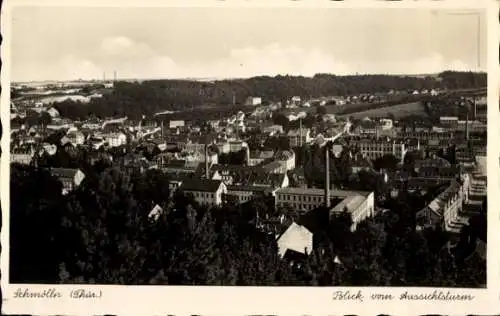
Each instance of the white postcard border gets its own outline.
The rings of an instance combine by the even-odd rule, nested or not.
[[[279,315],[316,314],[357,314],[361,315],[394,314],[485,314],[498,312],[500,296],[500,271],[498,243],[500,239],[498,231],[500,215],[496,209],[500,192],[499,163],[499,115],[498,110],[500,82],[498,77],[499,67],[498,48],[499,44],[498,7],[496,1],[460,0],[438,1],[408,1],[394,2],[355,0],[339,2],[324,0],[293,1],[289,0],[244,0],[228,1],[206,0],[163,1],[157,0],[142,1],[126,0],[122,1],[106,0],[75,1],[53,0],[12,0],[3,2],[1,25],[3,40],[1,47],[2,64],[1,79],[2,92],[1,99],[1,115],[3,135],[1,142],[2,150],[0,171],[2,175],[0,184],[3,225],[1,233],[2,250],[1,258],[3,313],[10,314],[63,315],[98,314],[153,314],[198,315],[273,314]],[[10,25],[11,9],[14,5],[77,6],[211,6],[221,7],[234,6],[248,7],[263,6],[344,8],[348,7],[357,8],[365,7],[376,8],[425,8],[430,7],[438,9],[451,8],[487,8],[488,22],[488,156],[487,160],[488,174],[488,239],[488,289],[392,288],[372,288],[267,287],[163,286],[17,285],[8,283],[9,259],[9,191],[10,131],[9,106],[10,40],[11,30]],[[389,301],[371,301],[369,295],[377,293],[391,294],[397,297],[406,291],[413,294],[428,293],[435,290],[460,294],[470,294],[476,298],[472,301],[401,301],[397,299]],[[33,291],[54,289],[62,294],[63,298],[22,300],[13,298],[15,290],[27,288]],[[340,290],[349,290],[354,293],[361,289],[365,295],[364,302],[342,301],[332,301],[333,292]],[[69,298],[69,292],[81,288],[103,293],[100,299],[73,300]]]

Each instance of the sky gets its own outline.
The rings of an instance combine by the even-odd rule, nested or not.
[[[311,76],[316,73],[349,74],[426,74],[449,70],[486,70],[486,15],[480,11],[457,11],[429,9],[299,8],[254,7],[250,8],[227,7],[223,8],[138,7],[134,8],[114,7],[15,7],[12,12],[11,80],[18,81],[93,79],[112,78],[115,70],[119,79],[196,78],[242,78],[263,75],[296,75]]]

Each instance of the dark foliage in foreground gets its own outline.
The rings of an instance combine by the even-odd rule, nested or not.
[[[256,202],[247,207],[231,206],[209,210],[196,204],[190,197],[179,193],[170,200],[166,176],[153,172],[143,174],[108,168],[99,173],[86,170],[88,176],[80,188],[66,196],[60,194],[61,185],[45,171],[26,167],[11,166],[11,236],[10,281],[17,283],[78,283],[155,284],[264,285],[358,285],[386,286],[390,285],[475,287],[485,283],[486,262],[474,253],[458,257],[451,256],[445,244],[447,237],[439,230],[415,232],[412,203],[392,201],[388,206],[392,211],[359,225],[355,233],[349,231],[350,222],[341,216],[333,222],[324,234],[317,234],[318,243],[315,251],[299,268],[290,266],[289,261],[278,258],[275,237],[256,231],[253,220],[257,208],[260,214],[280,212],[269,208],[263,203]],[[155,203],[167,210],[156,223],[151,223],[147,216]],[[342,264],[335,264],[334,257],[339,257]]]

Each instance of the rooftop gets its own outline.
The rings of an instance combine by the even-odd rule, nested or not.
[[[279,189],[276,193],[279,194],[302,195],[309,195],[313,196],[324,195],[324,189],[312,188],[297,188],[288,187]],[[338,197],[342,198],[355,195],[359,195],[365,197],[366,197],[372,192],[364,191],[356,191],[338,190],[332,189],[334,190],[330,190],[330,197]]]
[[[61,178],[74,178],[75,175],[80,171],[79,169],[61,168],[51,168],[50,171],[51,174],[56,177]]]
[[[349,212],[355,210],[365,201],[366,197],[361,195],[351,195],[342,200],[342,201],[333,207],[330,211],[331,215],[333,213],[338,213],[342,212],[346,207]]]
[[[218,190],[222,182],[222,181],[218,180],[204,179],[185,179],[182,184],[182,189],[185,191],[191,191],[210,192],[214,192]]]

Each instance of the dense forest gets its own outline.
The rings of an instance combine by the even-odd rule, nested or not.
[[[418,197],[404,196],[386,203],[388,211],[362,223],[354,233],[349,230],[351,223],[349,218],[342,214],[332,221],[326,229],[314,233],[315,251],[299,266],[278,257],[275,237],[256,230],[254,223],[258,209],[260,216],[294,213],[289,210],[275,209],[258,200],[244,205],[228,205],[218,208],[209,209],[199,205],[189,196],[179,192],[169,198],[167,177],[156,170],[145,173],[122,170],[109,166],[98,169],[86,168],[86,178],[80,187],[68,195],[61,195],[61,184],[45,170],[13,165],[11,171],[10,281],[16,283],[61,283],[213,285],[333,285],[386,286],[390,285],[425,286],[476,287],[486,283],[486,262],[472,251],[474,247],[467,242],[471,233],[478,230],[473,227],[460,238],[465,246],[457,250],[446,247],[447,234],[439,229],[415,231],[415,203]],[[147,215],[156,204],[166,210],[157,222],[151,222]],[[473,221],[476,226],[485,224],[484,214]]]
[[[127,115],[131,118],[138,118],[144,115],[150,115],[162,111],[181,111],[205,108],[215,105],[230,108],[233,104],[233,95],[238,106],[242,106],[248,96],[261,96],[264,102],[285,101],[294,96],[305,98],[335,95],[354,95],[364,93],[386,92],[390,90],[412,91],[416,89],[425,89],[440,88],[453,89],[486,87],[486,73],[458,72],[448,72],[441,73],[437,76],[420,77],[385,75],[372,75],[338,76],[326,74],[319,74],[312,77],[282,76],[271,77],[267,76],[245,79],[208,82],[181,80],[160,80],[137,82],[117,82],[112,92],[104,94],[102,98],[93,99],[88,105],[68,100],[57,104],[56,107],[62,116],[74,119],[82,119],[87,117],[91,114],[102,117]]]

